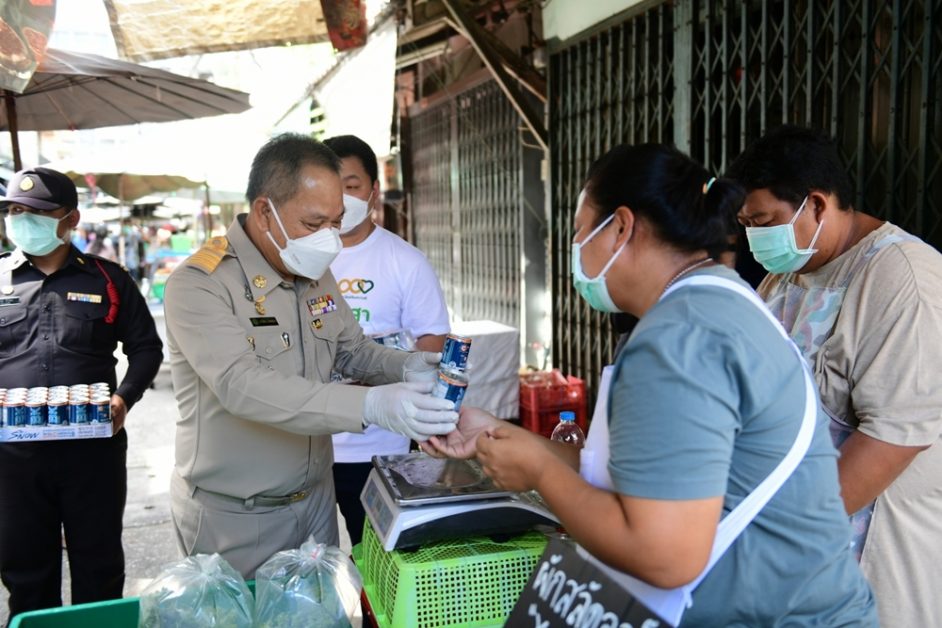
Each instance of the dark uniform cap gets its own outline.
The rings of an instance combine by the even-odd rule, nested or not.
[[[46,211],[54,210],[60,207],[76,208],[78,203],[76,187],[72,181],[66,175],[51,169],[38,167],[17,172],[11,179],[7,187],[6,195],[0,199],[0,209],[5,209],[11,204],[15,203],[39,210]]]

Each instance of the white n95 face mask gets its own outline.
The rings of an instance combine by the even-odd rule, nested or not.
[[[317,280],[325,274],[330,265],[342,249],[342,243],[337,228],[322,228],[310,234],[300,238],[291,239],[288,235],[273,204],[269,198],[268,203],[276,220],[286,239],[286,244],[284,248],[280,247],[272,236],[270,230],[266,233],[273,244],[279,249],[280,257],[286,268],[295,275]]]
[[[365,201],[357,197],[344,193],[343,198],[345,212],[341,223],[340,234],[345,235],[361,224],[369,216],[369,203],[374,193],[371,191],[369,198]]]

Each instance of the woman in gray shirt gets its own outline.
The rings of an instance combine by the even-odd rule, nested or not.
[[[476,456],[498,485],[515,491],[537,489],[571,535],[584,547],[607,564],[660,588],[682,587],[704,573],[722,519],[758,487],[804,436],[807,449],[795,468],[693,591],[693,606],[684,614],[682,626],[876,626],[875,601],[849,550],[850,533],[838,490],[836,458],[813,386],[796,351],[745,283],[731,270],[712,261],[726,246],[726,232],[742,201],[742,191],[731,181],[712,179],[703,168],[675,149],[660,145],[617,146],[592,165],[574,218],[573,275],[575,288],[597,311],[630,313],[641,319],[613,368],[607,425],[592,425],[588,440],[591,451],[595,429],[610,432],[609,447],[583,457],[584,480],[576,451],[496,420],[479,410],[463,407],[458,430],[447,437],[433,437],[424,448],[439,455]]]

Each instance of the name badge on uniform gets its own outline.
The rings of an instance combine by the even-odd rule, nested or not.
[[[251,317],[250,321],[253,327],[278,326],[278,320],[274,317]]]
[[[322,295],[308,301],[308,307],[312,316],[316,316],[330,312],[335,311],[337,306],[331,295]]]
[[[21,301],[19,296],[15,296],[13,297],[6,297],[0,298],[0,307],[8,306],[13,305],[19,304]]]
[[[66,296],[67,300],[70,301],[100,304],[102,301],[102,296],[103,295],[73,292],[68,292]]]

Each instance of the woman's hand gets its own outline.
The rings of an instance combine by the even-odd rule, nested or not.
[[[423,452],[435,457],[446,457],[462,459],[466,459],[474,457],[476,453],[476,443],[479,435],[505,423],[484,410],[466,406],[461,408],[456,429],[445,436],[431,436],[427,442],[418,444]]]
[[[560,461],[546,445],[548,441],[543,437],[516,426],[504,424],[490,430],[477,441],[478,459],[487,475],[492,478],[497,486],[506,490],[518,492],[536,489],[540,478],[547,466]]]

